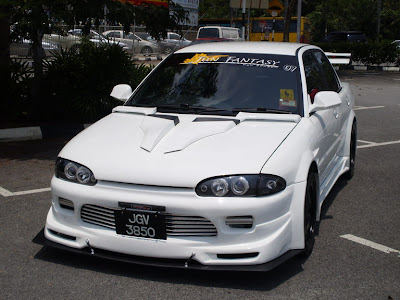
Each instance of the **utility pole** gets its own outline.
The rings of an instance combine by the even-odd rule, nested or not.
[[[297,37],[296,42],[298,43],[300,42],[301,26],[301,16],[302,4],[302,0],[298,0],[297,17]]]
[[[381,15],[381,11],[382,1],[381,0],[377,0],[377,40],[379,40],[380,32],[380,27]]]

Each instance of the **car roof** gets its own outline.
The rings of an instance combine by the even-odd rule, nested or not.
[[[271,54],[277,54],[284,55],[295,56],[300,48],[307,46],[319,49],[318,47],[312,46],[305,44],[294,43],[272,42],[220,42],[216,43],[203,43],[189,46],[177,51],[176,53],[182,53],[205,52],[214,52],[221,53],[225,52],[234,53],[248,53]]]

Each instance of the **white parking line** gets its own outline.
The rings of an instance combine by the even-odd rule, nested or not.
[[[46,192],[51,191],[51,188],[44,188],[31,190],[16,192],[12,192],[5,189],[4,188],[0,187],[0,195],[4,197],[8,197],[22,195],[37,193]]]
[[[394,141],[385,142],[381,143],[370,142],[359,140],[358,141],[358,142],[365,143],[368,145],[363,145],[357,146],[357,149],[368,148],[382,146],[388,145],[399,144],[400,142],[400,140]]]
[[[366,107],[360,106],[356,106],[355,105],[354,110],[365,110],[372,109],[383,108],[386,106],[374,106]]]
[[[400,251],[395,249],[391,248],[385,246],[368,240],[349,234],[348,234],[340,236],[340,237],[346,239],[360,244],[380,251],[386,253],[398,253],[400,258]]]

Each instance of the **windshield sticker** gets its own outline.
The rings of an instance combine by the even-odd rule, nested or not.
[[[283,70],[288,72],[291,71],[289,72],[294,72],[297,68],[297,66],[291,65],[285,65],[283,68]]]
[[[297,107],[297,102],[294,98],[294,90],[292,89],[280,89],[280,95],[279,104],[280,106],[291,107]]]
[[[196,65],[204,63],[212,63],[231,64],[247,66],[252,66],[272,68],[279,68],[280,61],[276,61],[271,59],[267,59],[245,58],[239,58],[234,56],[224,55],[209,55],[203,53],[195,55],[191,58],[184,60],[183,64],[194,64]]]
[[[218,62],[218,60],[222,57],[226,57],[229,55],[212,55],[208,56],[207,54],[201,53],[202,54],[197,54],[191,58],[190,59],[186,59],[183,63],[180,64],[196,64],[203,63]]]

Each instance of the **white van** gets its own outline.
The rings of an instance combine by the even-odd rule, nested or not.
[[[200,27],[197,34],[197,39],[202,38],[224,38],[236,40],[242,40],[241,35],[241,30],[237,28],[230,27],[212,26],[203,26],[205,27]]]

